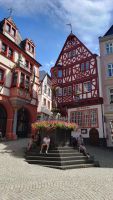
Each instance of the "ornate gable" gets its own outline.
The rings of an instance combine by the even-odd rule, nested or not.
[[[85,46],[75,35],[71,34],[70,34],[67,39],[61,52],[55,65],[56,67],[60,62],[60,65],[64,66],[76,64],[77,63],[83,61],[88,58],[92,56],[92,54]]]

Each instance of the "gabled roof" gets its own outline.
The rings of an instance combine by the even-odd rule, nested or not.
[[[68,41],[71,41],[74,37],[88,52],[92,55],[94,55],[83,43],[79,40],[77,36],[76,36],[71,32],[68,36],[61,51],[55,64],[54,67],[51,68],[51,69],[55,67],[58,63],[61,55],[63,52],[66,45]]]
[[[48,73],[43,70],[41,71],[39,71],[39,81],[43,81],[46,75],[47,75],[50,80],[51,78]]]
[[[104,36],[113,35],[113,24],[105,34]]]
[[[39,81],[42,81],[44,78],[46,74],[47,73],[43,70],[41,71],[39,71]]]

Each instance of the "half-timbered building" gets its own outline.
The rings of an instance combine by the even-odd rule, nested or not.
[[[65,43],[57,60],[54,67],[51,68],[52,86],[56,93],[53,97],[53,107],[58,107],[63,115],[68,115],[68,120],[75,122],[78,124],[81,130],[81,133],[83,133],[85,138],[91,142],[96,144],[99,143],[99,140],[103,142],[104,138],[103,115],[103,108],[102,106],[103,100],[101,96],[101,92],[100,77],[100,70],[99,65],[100,61],[98,56],[90,51],[72,32],[67,38]]]
[[[37,96],[39,81],[39,68],[40,64],[35,60],[35,46],[32,40],[28,39],[23,40],[16,25],[11,17],[6,18],[0,22],[0,131],[2,132],[2,136],[10,139],[14,139],[18,137],[28,137],[31,133],[31,123],[35,121],[37,116],[38,94]]]

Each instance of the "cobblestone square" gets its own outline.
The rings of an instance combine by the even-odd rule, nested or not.
[[[86,168],[80,169],[66,170],[66,171],[48,168],[37,165],[31,165],[25,162],[25,160],[23,156],[24,148],[27,144],[27,140],[22,140],[12,141],[10,142],[0,143],[0,200],[76,200],[82,199],[85,200],[113,200],[113,163],[112,158],[113,152],[108,150],[96,148],[95,154],[97,154],[97,158],[100,159],[101,163],[104,167],[96,168]],[[94,155],[94,148],[88,147],[88,150]]]

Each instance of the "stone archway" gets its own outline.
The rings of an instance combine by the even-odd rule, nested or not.
[[[6,136],[6,132],[7,118],[7,113],[5,109],[1,104],[0,107],[0,128],[2,132],[2,136],[5,137]]]
[[[92,128],[91,130],[90,128],[89,134],[90,144],[95,145],[99,145],[99,133],[97,129],[96,128]]]
[[[17,124],[16,133],[19,138],[23,138],[28,137],[28,136],[30,132],[30,117],[29,112],[26,108],[22,108],[18,110],[17,117]]]

